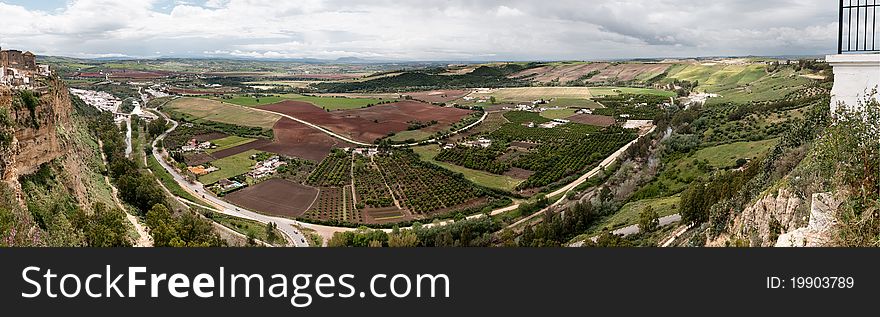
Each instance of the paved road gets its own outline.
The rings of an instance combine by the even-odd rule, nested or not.
[[[161,165],[173,176],[175,181],[191,194],[212,205],[214,211],[233,216],[247,219],[257,221],[264,224],[272,222],[277,224],[278,229],[288,236],[293,245],[299,247],[307,247],[308,243],[305,236],[296,228],[292,225],[299,225],[299,223],[290,219],[268,216],[247,210],[236,206],[216,197],[211,193],[205,190],[203,185],[197,181],[190,183],[184,176],[179,173],[165,161],[167,153],[164,149],[160,151],[158,148],[157,143],[165,138],[168,134],[176,129],[179,125],[176,121],[172,120],[160,111],[156,111],[163,117],[173,126],[153,141],[153,154]]]
[[[206,201],[215,206],[216,211],[233,216],[254,220],[264,223],[275,222],[281,230],[290,236],[298,246],[305,237],[293,226],[298,226],[313,230],[324,238],[325,243],[334,233],[356,230],[352,228],[327,226],[295,221],[290,219],[267,216],[238,207],[222,200],[205,191],[202,184],[196,182],[190,183],[173,168],[168,165],[163,159],[158,159],[161,165],[173,175],[175,180],[186,190],[197,197],[202,197]],[[611,164],[631,146],[636,143],[639,139],[653,131],[657,127],[652,127],[651,129],[615,152],[604,160],[595,168],[571,183],[550,193],[546,197],[551,197],[566,193],[599,173],[601,169]],[[306,125],[338,139],[358,145],[372,147],[376,145],[353,140],[311,123],[292,116],[277,112],[255,108],[249,108],[287,118]],[[163,139],[178,126],[178,122],[173,121],[160,111],[156,112],[174,125],[153,142],[154,157],[161,158],[164,153],[160,153],[157,149],[156,144],[158,140]],[[516,225],[540,215],[543,211],[560,204],[566,199],[563,195],[550,206],[514,224]],[[517,209],[520,204],[512,205],[494,210],[488,214],[493,216]],[[488,112],[484,112],[482,117],[477,121],[452,133],[451,135],[458,134],[479,124],[486,119]],[[427,224],[422,227],[442,226],[455,222],[451,220]],[[394,145],[399,147],[420,145],[421,143],[437,141],[433,139],[417,143]],[[478,219],[485,216],[484,213],[468,216],[467,219]],[[389,232],[393,229],[383,229],[383,231]]]

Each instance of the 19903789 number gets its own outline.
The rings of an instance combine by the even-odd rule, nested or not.
[[[802,277],[792,277],[788,278],[772,277],[767,277],[767,288],[772,289],[783,289],[787,288],[794,289],[850,289],[854,288],[855,282],[853,277],[806,277],[800,276]]]

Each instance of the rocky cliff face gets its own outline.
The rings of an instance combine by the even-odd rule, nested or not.
[[[770,247],[775,245],[779,235],[799,227],[809,221],[809,202],[783,188],[774,191],[766,195],[734,217],[725,234],[707,243],[710,246],[741,245],[745,243],[750,246],[761,247]]]
[[[67,153],[67,142],[63,139],[64,132],[70,129],[70,117],[72,110],[68,92],[63,84],[57,80],[48,80],[48,88],[39,91],[33,92],[36,102],[30,104],[18,93],[4,86],[0,86],[0,117],[6,116],[5,125],[0,122],[0,132],[7,136],[9,142],[0,142],[0,176],[4,182],[10,183],[16,181],[19,176],[32,173],[38,169],[41,164],[51,161]]]

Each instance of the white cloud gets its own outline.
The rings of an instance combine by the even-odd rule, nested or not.
[[[433,60],[536,59],[588,59],[669,56],[819,54],[831,52],[835,46],[836,6],[829,1],[817,0],[695,2],[682,0],[533,1],[523,0],[499,1],[438,0],[414,1],[392,0],[306,0],[290,1],[256,0],[161,1],[150,0],[73,0],[61,9],[44,11],[4,3],[0,0],[0,27],[3,31],[0,45],[31,50],[43,54],[91,57],[117,53],[133,56],[156,56],[158,51],[164,54],[226,56],[266,58],[334,58],[350,56],[380,59]]]

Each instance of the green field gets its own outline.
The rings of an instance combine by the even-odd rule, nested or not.
[[[651,206],[654,211],[658,213],[659,217],[662,217],[678,213],[678,207],[680,200],[680,194],[675,196],[652,199],[646,199],[628,203],[621,208],[618,212],[611,216],[604,219],[593,227],[591,232],[598,232],[606,228],[613,230],[638,223],[640,213],[648,206]]]
[[[547,104],[551,107],[564,107],[587,108],[593,109],[596,108],[601,108],[601,105],[590,99],[566,98],[555,98]]]
[[[213,165],[221,170],[199,177],[199,181],[206,185],[209,185],[215,183],[220,180],[225,179],[244,174],[250,171],[252,167],[257,163],[249,157],[262,152],[254,149],[245,152],[210,162]]]
[[[540,113],[540,116],[550,119],[563,119],[575,115],[577,109],[571,108],[563,108],[561,109],[547,110]]]
[[[260,111],[218,101],[201,98],[181,98],[168,103],[165,107],[165,109],[178,112],[192,117],[199,120],[211,121],[240,126],[257,127],[265,129],[272,129],[276,121],[280,120],[280,116]]]
[[[161,183],[174,195],[187,200],[198,203],[200,201],[185,190],[174,180],[172,175],[167,172],[159,163],[153,155],[148,156],[148,167]]]
[[[710,166],[721,168],[735,165],[737,159],[741,158],[748,159],[754,159],[766,152],[777,143],[776,139],[751,142],[739,142],[711,147],[697,151],[693,158],[700,160],[707,160]]]
[[[593,96],[629,94],[634,94],[655,95],[667,97],[672,97],[676,96],[676,92],[655,89],[645,88],[614,87],[590,87],[590,91]]]
[[[438,145],[428,145],[426,146],[414,147],[413,150],[420,156],[421,160],[432,163],[454,172],[463,174],[465,178],[474,183],[485,187],[507,191],[513,191],[523,180],[503,175],[498,175],[482,171],[474,170],[451,164],[434,160],[439,153],[440,149]]]
[[[307,96],[292,94],[283,95],[283,97],[290,100],[301,101],[311,103],[319,107],[333,111],[334,110],[356,109],[363,108],[371,104],[377,104],[383,100],[372,98],[351,98],[329,97],[321,97]]]
[[[363,108],[371,104],[375,105],[384,100],[373,98],[358,98],[336,97],[322,97],[308,96],[296,94],[277,95],[256,97],[245,95],[237,95],[231,99],[219,98],[209,98],[212,99],[243,106],[256,106],[272,104],[287,100],[300,101],[310,103],[324,109],[332,110],[342,110]]]
[[[389,138],[392,141],[399,142],[403,142],[411,139],[416,141],[420,141],[428,139],[435,134],[434,133],[421,130],[409,130],[407,131],[402,131],[397,133],[393,136]]]
[[[223,150],[246,144],[255,141],[256,139],[240,137],[238,136],[229,136],[227,137],[211,141],[211,143],[215,144],[218,148],[210,149],[206,152],[211,153]]]
[[[677,193],[684,189],[692,182],[702,177],[707,177],[712,170],[732,168],[736,166],[736,161],[741,158],[749,160],[757,158],[767,152],[778,140],[775,139],[750,142],[739,142],[704,148],[690,155],[682,154],[675,155],[668,162],[664,162],[665,167],[655,181],[642,188],[636,196],[647,197],[657,197],[666,193]]]
[[[280,102],[286,99],[281,97],[275,96],[258,97],[244,96],[236,96],[230,99],[214,98],[210,98],[212,99],[234,104],[244,106],[256,106],[272,104]]]

